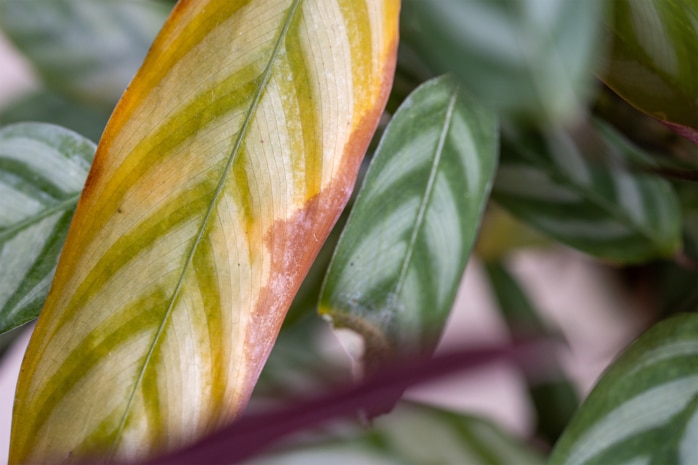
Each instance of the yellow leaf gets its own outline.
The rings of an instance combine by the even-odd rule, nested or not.
[[[399,0],[180,0],[161,31],[143,65],[119,103],[102,138],[72,224],[55,279],[22,366],[14,412],[10,463],[74,462],[97,456],[103,461],[137,459],[184,445],[234,419],[243,410],[296,290],[348,198],[360,163],[389,93],[395,61]]]

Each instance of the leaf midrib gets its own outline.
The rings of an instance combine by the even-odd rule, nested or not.
[[[625,213],[623,209],[618,207],[614,202],[607,201],[605,197],[594,190],[593,185],[589,187],[582,183],[578,182],[570,176],[566,175],[555,163],[546,159],[542,162],[526,147],[519,143],[520,152],[523,156],[524,160],[532,164],[550,175],[553,180],[562,182],[565,187],[580,195],[585,198],[596,207],[609,214],[612,218],[629,227],[641,237],[651,243],[662,248],[666,245],[662,240],[661,235],[655,236],[650,228],[647,228],[630,215]]]
[[[594,204],[601,209],[606,211],[611,217],[625,225],[629,226],[640,236],[661,249],[665,247],[665,243],[662,239],[661,235],[654,235],[653,231],[624,210],[621,206],[613,202],[609,202],[604,196],[599,194],[596,190],[579,183],[569,177],[562,176],[571,188],[587,198]],[[643,209],[645,208],[645,204],[643,200]],[[558,169],[554,173],[559,174]]]
[[[302,0],[293,0],[282,28],[271,55],[262,75],[262,79],[259,85],[236,138],[227,163],[221,175],[208,208],[189,251],[162,321],[158,328],[137,376],[136,381],[131,391],[110,450],[107,455],[107,462],[111,461],[119,444],[138,389],[141,384],[152,357],[167,325],[184,282],[185,275],[192,262],[199,245],[203,239],[206,228],[238,155],[252,120],[261,100],[272,74],[272,70],[294,17]]]
[[[48,208],[41,211],[36,214],[22,220],[6,229],[0,231],[0,244],[14,236],[23,230],[28,228],[38,223],[44,219],[62,211],[67,211],[76,206],[81,194],[78,193]]]
[[[411,261],[418,237],[423,225],[427,207],[430,203],[434,187],[436,177],[438,173],[446,138],[450,130],[453,118],[454,109],[458,96],[458,86],[455,86],[449,101],[445,116],[444,121],[434,154],[434,158],[425,190],[414,225],[401,268],[400,274],[396,283],[393,294],[395,299],[397,299],[402,290]]]

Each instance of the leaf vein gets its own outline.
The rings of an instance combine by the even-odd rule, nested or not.
[[[176,285],[168,304],[167,310],[150,346],[130,394],[116,433],[110,452],[107,454],[108,460],[112,459],[119,443],[137,393],[138,389],[142,382],[151,359],[167,325],[184,282],[185,275],[192,262],[199,245],[203,239],[206,229],[225,184],[240,151],[245,137],[257,108],[260,103],[265,89],[271,78],[273,65],[278,57],[291,23],[302,0],[294,0],[289,9],[287,16],[268,62],[263,72],[262,79],[253,98],[242,125],[238,133],[227,163],[214,192],[210,203],[190,249]]]
[[[393,296],[397,299],[402,289],[417,241],[420,232],[424,223],[427,207],[430,202],[434,188],[435,182],[442,156],[446,139],[451,126],[458,96],[458,87],[455,87],[451,96],[445,115],[444,121],[434,154],[434,158],[422,201],[419,208],[414,227],[407,248]]]

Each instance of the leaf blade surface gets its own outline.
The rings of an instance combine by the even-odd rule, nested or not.
[[[184,444],[231,420],[243,409],[296,289],[349,196],[361,160],[386,99],[394,65],[398,7],[397,1],[369,2],[280,0],[226,1],[179,2],[107,125],[81,198],[50,296],[25,359],[14,420],[12,462],[24,462],[50,457],[66,461],[97,454],[110,459],[132,459]]]
[[[427,463],[435,463],[449,465],[472,465],[485,463],[495,465],[539,465],[543,463],[542,457],[515,438],[484,418],[456,413],[410,402],[401,402],[391,414],[376,419],[370,429],[363,428],[354,430],[352,424],[350,432],[336,438],[332,437],[296,448],[291,447],[286,451],[269,454],[251,463],[256,465],[267,464],[279,465],[291,463],[324,464],[331,462],[349,465],[421,465]],[[421,440],[414,441],[417,434]]]
[[[695,142],[698,131],[698,84],[695,78],[698,73],[698,65],[695,57],[698,53],[698,4],[690,0],[682,0],[669,2],[655,1],[622,0],[614,3],[613,20],[609,27],[611,49],[607,67],[600,76],[613,90],[638,109],[677,129]]]
[[[493,190],[493,199],[523,221],[555,239],[589,254],[622,263],[641,262],[652,258],[672,256],[681,245],[680,229],[681,225],[678,199],[670,184],[659,177],[631,171],[636,163],[647,163],[650,158],[609,126],[599,123],[586,134],[584,141],[574,139],[569,133],[556,129],[549,132],[510,133],[507,143],[503,144],[502,161]]]
[[[572,465],[616,463],[668,463],[687,464],[694,463],[698,457],[695,447],[698,412],[698,375],[696,371],[698,356],[698,320],[694,314],[685,314],[658,323],[632,344],[608,369],[580,408],[553,451],[550,461],[551,465],[566,464]]]
[[[365,363],[377,365],[386,357],[431,351],[435,345],[451,306],[478,228],[480,217],[487,199],[496,163],[497,138],[495,117],[462,94],[457,85],[447,76],[426,82],[411,95],[396,114],[382,140],[333,257],[320,297],[320,313],[332,318],[335,328],[347,328],[359,334],[365,343]]]
[[[0,128],[0,188],[2,200],[0,204],[0,310],[0,332],[6,332],[36,318],[45,300],[72,216],[94,155],[95,145],[72,131],[48,124],[22,123]]]

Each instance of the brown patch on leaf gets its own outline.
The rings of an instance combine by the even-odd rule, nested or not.
[[[389,46],[379,90],[373,108],[363,116],[351,135],[341,156],[341,166],[336,176],[327,187],[307,201],[305,205],[288,219],[277,220],[264,236],[265,244],[271,256],[271,273],[268,284],[261,289],[256,307],[252,313],[252,322],[244,342],[248,377],[244,385],[247,390],[251,391],[275,341],[286,314],[300,286],[321,248],[350,198],[362,160],[377,126],[391,90],[395,68],[397,41],[397,36]]]

